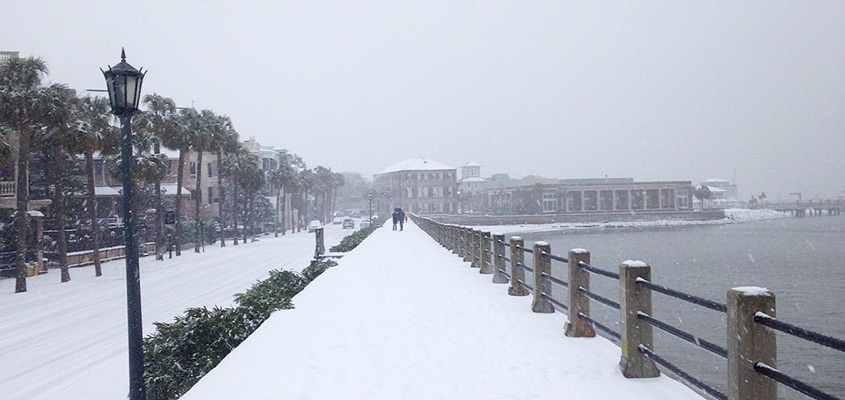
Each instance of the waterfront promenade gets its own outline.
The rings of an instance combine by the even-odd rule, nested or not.
[[[665,376],[648,379],[625,379],[619,369],[620,348],[604,338],[569,338],[564,335],[565,314],[540,314],[531,312],[531,298],[507,296],[507,285],[497,285],[431,239],[410,221],[403,231],[392,231],[389,225],[379,229],[294,298],[295,309],[275,312],[265,323],[182,398],[186,400],[247,398],[254,399],[296,398],[301,399],[529,399],[702,399],[693,390]]]

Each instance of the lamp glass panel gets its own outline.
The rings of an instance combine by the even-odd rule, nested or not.
[[[138,77],[136,76],[126,76],[126,95],[125,99],[127,104],[125,105],[127,109],[132,109],[136,108],[135,100],[136,100],[137,85]]]

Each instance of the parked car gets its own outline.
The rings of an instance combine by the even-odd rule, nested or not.
[[[365,219],[360,222],[360,229],[363,229],[368,227],[371,225],[370,221],[368,221]]]
[[[321,221],[317,220],[313,220],[308,224],[307,229],[308,233],[313,232],[317,229],[322,227],[322,225]]]
[[[351,228],[349,229],[354,229],[355,227],[355,223],[353,219],[351,218],[344,218],[342,222],[342,228],[344,229]]]
[[[339,224],[341,224],[344,220],[344,219],[340,217],[335,217],[334,219],[333,217],[332,224],[336,225]]]

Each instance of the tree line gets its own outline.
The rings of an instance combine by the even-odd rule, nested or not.
[[[210,110],[197,110],[191,107],[178,107],[172,99],[154,93],[143,97],[143,107],[132,120],[134,215],[142,216],[139,210],[154,209],[152,232],[156,245],[156,259],[162,260],[166,248],[165,239],[164,210],[171,207],[175,216],[174,224],[173,247],[177,256],[181,255],[183,224],[183,200],[182,186],[187,158],[192,152],[196,154],[196,190],[192,193],[194,250],[199,253],[207,235],[219,235],[221,247],[225,247],[224,233],[229,224],[234,230],[233,244],[237,246],[240,234],[244,244],[259,224],[272,223],[277,237],[280,230],[278,215],[284,206],[283,196],[290,196],[291,207],[299,210],[306,220],[310,217],[327,220],[335,206],[338,188],[343,185],[343,176],[321,166],[311,169],[295,154],[289,162],[280,162],[268,171],[263,170],[259,159],[242,146],[238,133],[229,117]],[[70,281],[67,254],[67,229],[88,226],[91,231],[90,244],[96,277],[102,275],[99,253],[102,239],[95,189],[95,154],[105,158],[104,167],[114,180],[120,180],[119,132],[107,98],[76,95],[76,91],[61,83],[46,85],[47,65],[41,58],[11,58],[0,63],[0,174],[17,169],[14,213],[1,216],[15,221],[9,235],[4,233],[4,246],[15,247],[15,292],[26,292],[27,241],[30,194],[34,181],[40,178],[44,183],[41,195],[53,201],[48,210],[49,219],[55,226],[56,251],[62,282]],[[219,192],[219,217],[212,223],[218,229],[209,229],[201,213],[203,202],[202,186],[204,153],[214,154],[217,162],[217,185]],[[161,182],[172,175],[171,164],[162,148],[180,152],[176,175],[176,195],[172,205],[164,203]],[[276,196],[276,206],[268,203],[267,196]]]

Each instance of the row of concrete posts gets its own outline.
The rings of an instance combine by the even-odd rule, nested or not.
[[[430,219],[412,216],[416,224],[447,249],[471,264],[471,268],[479,268],[481,274],[492,274],[492,283],[508,285],[508,294],[512,296],[526,296],[533,294],[531,308],[534,313],[555,313],[554,302],[568,309],[568,320],[565,326],[565,335],[571,337],[594,337],[595,333],[590,316],[590,298],[585,294],[590,289],[590,274],[581,264],[590,264],[590,252],[584,249],[573,249],[568,252],[568,280],[551,277],[551,259],[565,261],[562,257],[553,256],[548,242],[535,242],[531,248],[525,248],[522,237],[512,236],[506,244],[504,235],[453,225],[442,224]],[[760,400],[777,398],[777,382],[756,372],[754,367],[757,361],[776,368],[776,338],[773,330],[754,322],[755,313],[760,312],[775,318],[775,295],[762,287],[731,288],[727,293],[727,326],[728,400]],[[642,349],[654,350],[652,325],[644,321],[639,315],[652,315],[652,290],[637,284],[638,280],[651,281],[650,265],[639,261],[626,261],[619,265],[620,298],[621,356],[619,367],[626,378],[648,378],[660,376],[658,368]],[[552,279],[568,287],[568,306],[556,302],[552,297]],[[524,265],[524,252],[533,252],[533,267]],[[525,282],[525,267],[533,268],[533,284]],[[506,264],[504,257],[510,259],[510,269]],[[528,286],[533,286],[533,293],[529,293]]]

